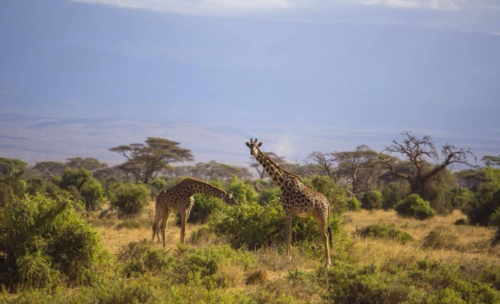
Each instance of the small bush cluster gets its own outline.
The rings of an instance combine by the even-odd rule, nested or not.
[[[347,209],[351,211],[356,211],[360,210],[361,204],[362,203],[358,201],[356,197],[351,197],[347,202]]]
[[[150,196],[149,193],[149,189],[145,185],[141,184],[125,183],[126,184],[120,183],[110,188],[109,192],[110,192],[109,198],[112,206],[117,208],[121,216],[135,216],[141,213],[148,204]]]
[[[489,183],[485,183],[479,186],[471,202],[463,208],[463,212],[467,215],[470,224],[474,225],[478,225],[487,226],[491,224],[496,224],[494,218],[491,218],[497,210],[500,210],[500,184],[491,182]]]
[[[69,191],[73,196],[75,200],[81,200],[87,210],[95,210],[101,207],[104,194],[103,188],[97,180],[93,178],[91,173],[87,170],[84,169],[76,170],[67,167],[60,179],[59,186],[61,189]],[[77,189],[81,186],[80,190]]]
[[[327,286],[327,291],[322,297],[324,301],[335,303],[371,303],[375,304],[410,303],[497,303],[500,299],[500,292],[493,287],[485,278],[476,278],[467,273],[460,267],[453,265],[443,265],[427,260],[419,260],[413,264],[405,271],[394,274],[375,264],[364,266],[337,261],[325,272],[322,268],[317,271],[318,276]]]
[[[433,217],[437,213],[430,206],[429,202],[425,201],[416,194],[412,194],[405,199],[397,205],[394,208],[398,214],[403,217],[414,218],[419,220],[423,220],[428,219]]]
[[[217,212],[211,219],[209,226],[216,234],[227,238],[234,247],[239,248],[245,245],[252,249],[259,248],[264,245],[279,244],[284,242],[284,238],[283,233],[285,225],[285,216],[282,207],[278,203],[274,203],[263,206],[256,203],[244,204],[229,208],[224,212]],[[295,217],[293,221],[292,234],[292,240],[295,242],[307,241],[305,242],[319,241],[320,237],[316,223],[312,218],[299,218]],[[332,215],[331,226],[334,233],[340,229],[340,217],[336,217]]]
[[[447,249],[449,250],[458,248],[459,244],[458,237],[447,230],[439,227],[430,231],[427,236],[423,238],[422,243],[423,248],[439,249]]]
[[[381,192],[377,191],[370,191],[366,193],[365,193],[362,198],[362,206],[363,208],[368,210],[381,209],[382,207],[382,201],[383,197]]]
[[[192,208],[188,221],[190,223],[194,223],[203,224],[207,222],[209,217],[213,211],[218,210],[222,210],[227,207],[226,203],[220,199],[211,196],[196,194],[194,196],[195,203]],[[224,189],[223,185],[219,180],[214,180],[209,183],[220,189]],[[179,223],[180,225],[180,218]]]
[[[394,225],[378,224],[370,225],[358,230],[356,230],[356,234],[360,236],[365,238],[367,237],[371,238],[384,239],[391,240],[403,244],[413,241],[413,238],[407,233],[403,231],[398,229]]]

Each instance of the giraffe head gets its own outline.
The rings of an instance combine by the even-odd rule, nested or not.
[[[230,192],[228,192],[226,196],[225,195],[224,200],[227,204],[232,205],[236,205],[237,203],[233,196],[234,195]]]
[[[257,155],[259,151],[258,146],[259,148],[262,144],[260,141],[260,144],[256,138],[254,142],[251,138],[250,141],[250,143],[246,142],[247,147],[249,147],[251,155],[255,156]]]

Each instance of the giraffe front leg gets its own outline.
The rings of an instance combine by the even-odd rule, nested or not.
[[[293,215],[289,214],[286,214],[285,231],[286,249],[287,257],[288,261],[291,261],[291,247],[292,233]]]

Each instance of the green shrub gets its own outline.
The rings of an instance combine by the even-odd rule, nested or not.
[[[362,203],[358,201],[356,197],[353,197],[347,201],[347,209],[352,211],[356,211],[360,210],[361,204]]]
[[[256,195],[251,184],[247,183],[246,183],[238,178],[237,176],[233,175],[233,176],[230,180],[228,188],[228,192],[232,193],[234,198],[238,203],[243,204],[255,201]]]
[[[429,202],[425,201],[416,194],[412,194],[405,199],[397,205],[394,208],[399,216],[410,218],[414,218],[419,220],[423,220],[431,218],[437,213],[430,207]]]
[[[279,187],[274,187],[270,188],[266,188],[262,190],[259,194],[257,199],[259,204],[262,206],[267,205],[271,203],[279,201],[281,190]]]
[[[150,190],[150,195],[151,199],[155,199],[161,190],[163,190],[167,188],[167,182],[163,179],[156,178],[149,181],[148,184],[147,184]]]
[[[500,300],[500,292],[492,287],[489,283],[481,281],[465,272],[461,267],[447,264],[443,265],[427,260],[420,260],[411,265],[405,270],[400,270],[396,273],[391,273],[376,265],[361,266],[356,264],[349,264],[335,259],[332,266],[328,270],[318,269],[317,274],[319,281],[327,286],[327,292],[321,296],[325,302],[338,303],[371,303],[375,304],[412,303],[496,303]]]
[[[0,277],[4,280],[0,283],[10,287],[14,283],[28,286],[39,287],[52,282],[56,279],[57,273],[61,274],[63,279],[72,284],[85,284],[91,282],[104,258],[104,250],[99,236],[92,228],[77,216],[70,202],[64,199],[51,199],[39,194],[34,196],[27,195],[7,205],[6,209],[1,213],[0,226],[0,268],[2,273]]]
[[[284,242],[283,232],[285,225],[285,216],[281,205],[276,202],[265,206],[260,206],[257,202],[248,204],[242,204],[228,208],[222,212],[216,212],[211,218],[209,225],[210,229],[218,235],[226,237],[233,246],[238,248],[246,244],[250,249],[258,248],[264,245],[278,244]],[[315,221],[311,218],[299,218],[295,217],[293,221],[292,234],[292,240],[296,242],[304,241],[308,242],[320,240],[320,235]],[[336,217],[332,216],[331,224],[333,233],[336,233],[340,228],[340,216]]]
[[[471,225],[479,225],[486,226],[491,224],[491,218],[494,212],[500,208],[500,185],[496,183],[484,183],[479,186],[474,196],[474,199],[467,205],[462,210],[467,216]]]
[[[378,209],[382,208],[382,198],[383,198],[382,194],[378,191],[369,191],[363,195],[361,202],[362,202],[362,206],[364,209],[371,210]]]
[[[211,196],[199,194],[195,194],[194,197],[195,203],[192,208],[188,220],[189,223],[199,223],[203,224],[207,222],[209,217],[214,210],[222,210],[227,207],[226,203],[220,199]],[[212,185],[220,189],[224,189],[222,182],[215,180],[208,182]],[[178,221],[180,227],[180,217]]]
[[[396,183],[394,182],[389,184],[383,189],[382,193],[383,197],[382,204],[382,208],[385,210],[389,210],[391,209],[407,196],[410,194],[410,188],[408,182],[404,181]]]
[[[112,188],[110,197],[110,201],[112,206],[118,208],[120,215],[126,217],[131,216],[135,216],[141,213],[144,209],[149,203],[149,190],[147,186],[140,184],[127,183],[125,184],[118,184]]]
[[[356,234],[360,235],[361,237],[365,237],[392,240],[399,243],[404,244],[413,241],[413,238],[407,233],[403,231],[396,228],[393,224],[389,225],[385,224],[373,224],[375,225],[370,225],[358,230],[356,230]]]
[[[441,228],[437,228],[430,231],[427,236],[423,238],[422,243],[423,248],[442,249],[449,249],[449,250],[457,248],[458,244],[458,237],[453,234],[447,230]]]
[[[152,275],[160,274],[169,270],[173,267],[174,261],[173,257],[166,256],[162,251],[151,247],[149,243],[145,241],[140,242],[132,242],[123,247],[117,255],[119,261],[123,262],[123,273],[128,277],[137,277],[149,273]]]
[[[83,169],[77,170],[69,168],[66,168],[63,174],[59,183],[60,188],[71,192],[75,197],[77,191],[78,193],[77,187],[83,183],[79,192],[82,196],[74,198],[77,199],[82,198],[84,204],[87,210],[95,210],[101,207],[102,202],[103,198],[104,192],[101,185],[97,180],[93,178],[91,172],[87,170]]]

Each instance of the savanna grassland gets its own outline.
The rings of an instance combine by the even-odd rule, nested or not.
[[[110,150],[126,155],[127,162],[112,168],[92,158],[71,158],[66,163],[42,162],[30,168],[21,160],[0,157],[0,303],[389,303],[500,303],[500,168],[500,157],[485,158],[486,167],[453,172],[445,168],[455,162],[466,162],[470,152],[450,146],[442,148],[449,156],[440,165],[411,157],[403,160],[376,152],[363,145],[354,151],[327,153],[312,152],[310,158],[316,163],[290,164],[272,153],[273,163],[288,170],[306,186],[324,195],[330,206],[331,252],[332,266],[324,267],[324,249],[316,222],[311,218],[294,218],[292,259],[287,261],[284,242],[285,213],[280,203],[281,191],[256,162],[251,165],[260,174],[257,180],[244,168],[214,162],[199,163],[194,166],[170,166],[169,162],[192,159],[191,151],[179,147],[179,143],[159,138],[148,138],[145,145],[116,146]],[[197,193],[188,221],[185,244],[180,244],[179,217],[171,213],[166,231],[166,246],[150,243],[155,209],[154,199],[160,191],[174,186],[187,176],[199,179],[234,199],[235,205],[219,198]],[[429,138],[418,139],[407,133],[406,145],[418,153],[437,154]],[[150,166],[161,163],[161,168]]]
[[[87,215],[86,219],[97,231],[109,256],[100,270],[102,277],[99,282],[86,287],[26,290],[16,295],[4,294],[1,301],[17,303],[218,303],[392,303],[497,303],[500,299],[499,295],[500,247],[490,245],[495,229],[455,225],[456,221],[465,217],[460,211],[423,221],[398,217],[394,211],[348,211],[342,215],[342,228],[334,235],[333,266],[326,271],[323,266],[322,247],[307,241],[294,244],[292,261],[286,261],[282,244],[274,244],[253,250],[248,248],[232,249],[224,237],[217,237],[211,232],[203,233],[208,225],[192,224],[187,225],[187,245],[179,245],[180,228],[176,225],[177,217],[171,216],[167,229],[165,249],[160,244],[149,245],[155,202],[150,202],[145,212],[136,218],[122,219],[115,216],[100,218],[95,214]],[[405,243],[382,234],[362,237],[359,232],[366,226],[390,226],[409,234],[412,240]],[[437,231],[445,236],[429,241],[429,235]]]

